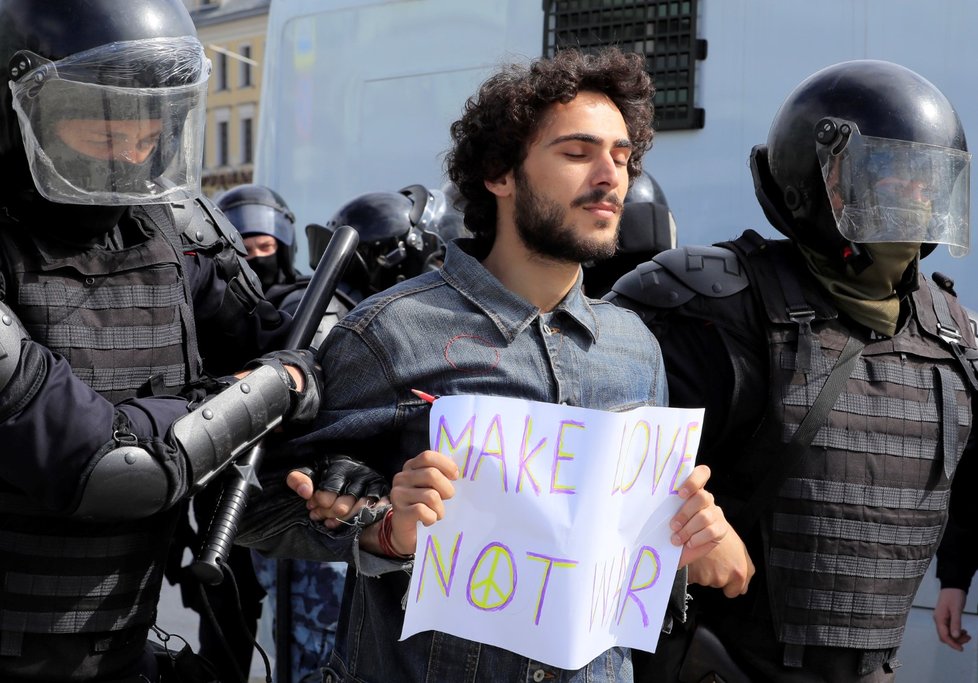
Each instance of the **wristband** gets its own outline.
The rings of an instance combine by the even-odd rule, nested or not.
[[[394,511],[392,506],[384,516],[379,529],[378,538],[380,549],[383,555],[394,558],[404,560],[412,558],[414,554],[402,554],[396,551],[393,547],[391,539],[392,535],[392,519]]]

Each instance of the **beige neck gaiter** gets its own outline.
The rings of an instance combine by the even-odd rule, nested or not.
[[[873,258],[873,263],[857,275],[847,267],[843,273],[832,267],[828,258],[802,245],[798,246],[812,273],[831,295],[837,307],[855,321],[881,334],[892,336],[896,333],[900,312],[901,295],[896,290],[908,268],[917,258],[921,246],[917,243],[894,242],[865,244]]]

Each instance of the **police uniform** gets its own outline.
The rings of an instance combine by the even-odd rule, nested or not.
[[[119,225],[103,238],[83,248],[45,237],[43,228],[15,215],[0,224],[0,257],[4,266],[4,300],[22,322],[29,337],[19,372],[1,395],[0,439],[11,446],[9,463],[0,469],[0,586],[0,678],[6,681],[43,675],[55,680],[91,680],[106,672],[129,675],[145,666],[141,661],[148,630],[154,621],[164,562],[177,514],[174,507],[146,517],[105,522],[67,516],[79,505],[79,482],[87,478],[98,456],[111,446],[147,438],[147,425],[161,441],[171,421],[189,411],[188,398],[175,395],[202,378],[201,348],[224,348],[223,371],[281,341],[289,319],[246,315],[217,262],[240,263],[233,230],[219,231],[205,199],[179,208],[186,225],[180,234],[172,208],[160,205],[127,208]],[[143,419],[128,419],[114,410],[115,404],[128,405]],[[234,325],[218,334],[215,318]],[[241,287],[240,272],[231,277],[233,288]]]
[[[770,677],[784,675],[777,665],[799,667],[813,658],[807,648],[841,648],[844,654],[858,652],[855,664],[863,675],[890,661],[899,645],[913,597],[939,541],[945,520],[950,483],[971,428],[971,378],[961,356],[976,345],[966,314],[954,296],[915,272],[916,284],[904,299],[906,313],[894,337],[880,336],[840,316],[827,292],[811,277],[796,248],[788,240],[770,241],[749,230],[738,240],[713,247],[676,249],[659,255],[617,283],[611,300],[638,311],[659,340],[668,370],[672,406],[706,406],[704,436],[697,461],[712,467],[710,488],[747,544],[758,568],[747,596],[730,601],[708,590],[691,589],[700,620],[713,627],[747,668]],[[756,524],[738,526],[753,491],[765,481],[814,402],[851,336],[864,345],[839,397],[797,465],[786,471]],[[777,658],[774,669],[763,669],[757,660]]]

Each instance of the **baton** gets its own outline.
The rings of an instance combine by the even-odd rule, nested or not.
[[[206,534],[204,543],[196,560],[191,566],[191,571],[198,580],[207,585],[219,585],[224,579],[223,567],[226,563],[249,498],[261,491],[257,473],[265,452],[264,444],[260,441],[229,466],[225,483]],[[303,294],[293,319],[293,323],[285,343],[285,349],[309,348],[342,274],[355,253],[359,238],[356,230],[349,226],[341,226],[333,234]]]

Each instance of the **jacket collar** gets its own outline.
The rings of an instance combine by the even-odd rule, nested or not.
[[[475,240],[464,238],[451,241],[447,246],[445,262],[440,271],[444,280],[488,316],[510,343],[542,314],[538,308],[504,286],[495,276],[491,274],[473,254],[476,245]],[[554,308],[554,313],[562,312],[596,340],[598,336],[597,319],[591,304],[583,294],[582,285],[582,272],[579,271],[576,283],[560,303]]]

